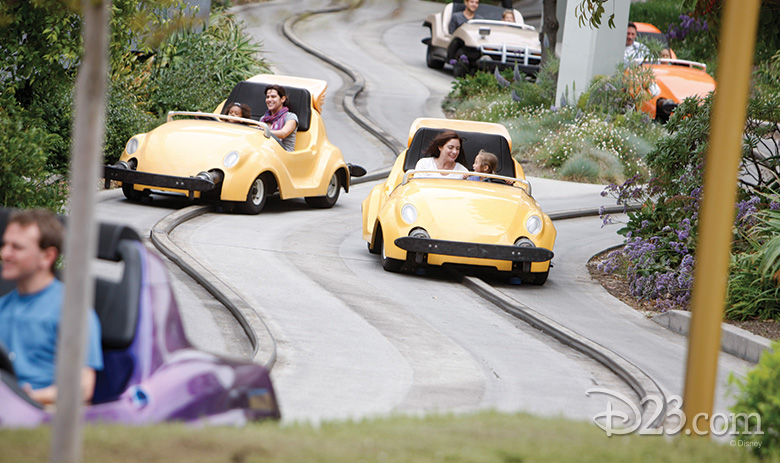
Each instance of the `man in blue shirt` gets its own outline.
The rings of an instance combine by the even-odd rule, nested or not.
[[[55,265],[61,250],[64,232],[62,224],[49,211],[39,210],[18,211],[11,215],[2,237],[0,256],[2,263],[1,279],[14,282],[17,288],[0,298],[0,340],[7,346],[19,382],[33,399],[43,404],[55,403],[57,395],[55,377],[57,339],[64,287],[54,274]],[[92,309],[89,314],[87,357],[81,376],[82,395],[85,401],[91,400],[95,383],[95,371],[103,368],[100,338],[100,323],[95,313]]]

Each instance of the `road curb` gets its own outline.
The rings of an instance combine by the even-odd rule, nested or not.
[[[230,311],[245,331],[253,347],[253,361],[263,365],[268,369],[272,369],[277,357],[277,347],[276,342],[268,327],[256,311],[241,297],[218,277],[171,240],[169,235],[180,224],[211,211],[211,206],[193,205],[170,214],[159,221],[153,226],[150,232],[150,239],[158,250],[202,286]]]
[[[499,291],[478,278],[466,276],[461,276],[461,283],[485,299],[524,322],[550,336],[567,346],[577,350],[599,362],[614,372],[617,376],[631,387],[640,399],[650,396],[658,397],[663,408],[660,412],[650,405],[655,401],[650,400],[643,403],[642,422],[653,428],[660,426],[666,417],[666,402],[665,394],[653,379],[639,367],[607,348],[579,334]]]
[[[772,351],[772,341],[745,330],[726,323],[721,323],[721,350],[751,363],[757,363],[764,352]],[[684,336],[688,336],[691,317],[691,311],[671,310],[652,317],[653,321],[670,330]]]

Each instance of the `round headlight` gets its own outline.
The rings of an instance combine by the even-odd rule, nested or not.
[[[224,167],[228,168],[232,168],[233,167],[238,163],[239,159],[239,153],[236,151],[231,151],[224,157],[223,162]]]
[[[409,224],[413,224],[417,220],[418,216],[418,211],[412,204],[408,203],[402,206],[401,211],[401,217],[405,222]]]
[[[540,232],[542,228],[542,219],[536,215],[532,215],[526,219],[526,227],[527,231],[531,234],[536,234]]]
[[[127,142],[126,147],[126,152],[129,154],[133,154],[137,151],[139,144],[138,139],[134,137]]]
[[[661,90],[657,83],[653,82],[648,87],[648,92],[654,97],[658,96],[661,92]]]
[[[423,238],[427,239],[431,237],[430,236],[428,232],[424,229],[419,227],[412,229],[409,235],[410,237],[419,238]]]

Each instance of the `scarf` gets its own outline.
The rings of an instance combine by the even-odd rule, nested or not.
[[[284,125],[285,115],[289,112],[288,108],[283,106],[277,113],[273,115],[268,111],[261,117],[260,121],[270,125],[271,130],[278,130],[282,129]]]

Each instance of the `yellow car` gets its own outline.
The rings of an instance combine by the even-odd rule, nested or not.
[[[412,124],[406,150],[399,155],[386,181],[374,187],[362,204],[362,234],[370,252],[381,255],[384,270],[393,271],[427,265],[440,266],[446,264],[487,267],[518,276],[525,283],[541,285],[547,280],[556,232],[551,221],[531,195],[531,188],[520,165],[511,157],[511,139],[505,127],[499,124],[457,120],[422,118]],[[455,130],[463,139],[462,151],[469,167],[478,153],[482,148],[496,155],[499,163],[494,174],[468,173],[487,181],[425,176],[423,170],[415,171],[415,166],[432,140],[444,130]]]
[[[366,173],[361,167],[346,164],[340,150],[329,142],[321,114],[327,85],[326,81],[295,77],[268,75],[258,75],[239,83],[213,113],[187,112],[170,112],[166,123],[147,133],[136,135],[129,140],[117,164],[104,167],[105,180],[121,181],[124,195],[134,202],[154,191],[184,194],[191,199],[200,198],[217,200],[228,209],[236,209],[244,213],[257,214],[263,209],[267,196],[277,192],[282,199],[303,197],[312,207],[329,208],[336,204],[341,188],[348,192],[351,176]],[[258,120],[266,112],[265,89],[269,84],[278,84],[286,89],[290,111],[298,116],[299,122],[294,151],[285,151],[266,125]],[[251,120],[222,113],[233,102],[251,105],[252,113]]]

